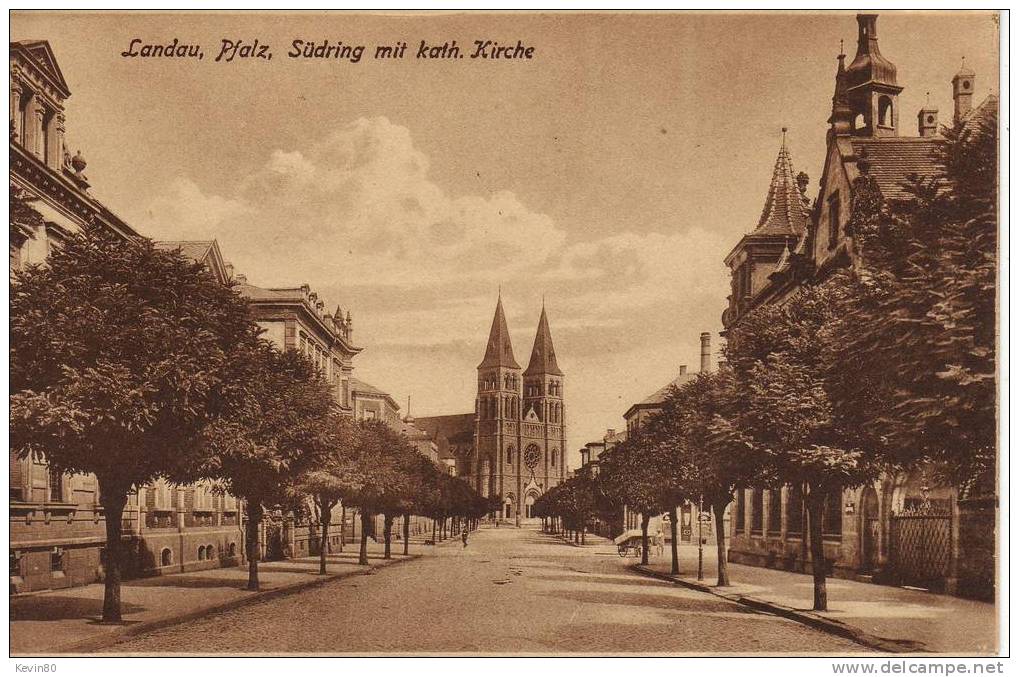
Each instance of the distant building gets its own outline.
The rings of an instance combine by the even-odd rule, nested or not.
[[[566,454],[564,374],[558,365],[545,308],[541,313],[529,363],[523,371],[513,356],[509,332],[500,296],[497,304],[484,357],[478,368],[478,392],[474,414],[416,418],[415,425],[433,435],[439,447],[440,460],[451,461],[457,475],[465,478],[484,496],[501,495],[503,502],[502,519],[530,518],[531,506],[540,495],[566,478]]]

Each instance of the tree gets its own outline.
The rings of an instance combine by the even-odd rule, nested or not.
[[[345,496],[354,494],[366,481],[361,468],[355,462],[355,452],[360,429],[350,416],[332,414],[329,424],[334,428],[334,447],[327,450],[311,464],[306,464],[306,468],[296,480],[294,489],[299,493],[309,496],[316,510],[320,527],[319,540],[319,574],[326,575],[326,557],[329,546],[329,530],[333,509]]]
[[[620,506],[624,505],[641,513],[642,549],[642,564],[648,564],[648,528],[651,516],[668,508],[663,498],[666,494],[667,483],[663,476],[663,466],[657,453],[659,449],[654,438],[639,431],[600,456],[598,481],[604,493]]]
[[[865,172],[855,183],[850,231],[859,249],[860,263],[847,275],[859,291],[847,311],[845,350],[833,357],[845,376],[834,393],[840,408],[850,413],[903,463],[933,461],[946,478],[966,490],[994,488],[997,433],[996,427],[997,149],[997,108],[985,105],[947,131],[939,159],[944,169],[932,176],[910,177],[909,199],[892,203],[884,200],[873,177]]]
[[[248,372],[248,388],[241,392],[235,416],[221,418],[207,427],[206,441],[217,453],[204,471],[209,477],[221,479],[229,493],[244,499],[246,518],[245,540],[249,567],[248,590],[259,590],[258,567],[260,558],[259,529],[266,510],[299,502],[298,482],[310,471],[321,467],[340,444],[331,389],[308,358],[294,350],[281,352],[263,340],[254,350],[251,362],[255,367]]]
[[[234,377],[256,340],[257,328],[250,320],[245,302],[200,265],[175,252],[161,251],[145,238],[121,239],[90,224],[55,248],[44,265],[33,265],[13,274],[10,307],[10,447],[20,455],[39,454],[59,473],[92,473],[97,477],[106,530],[105,586],[102,621],[121,621],[122,517],[128,494],[162,477],[178,482],[193,480],[209,459],[210,449],[200,441],[207,423],[229,413],[229,405],[246,385]]]
[[[841,502],[841,490],[874,479],[881,468],[881,454],[854,446],[856,435],[844,429],[829,394],[833,377],[831,355],[839,349],[849,292],[838,277],[823,284],[805,287],[783,306],[771,305],[756,308],[731,329],[725,355],[732,366],[737,393],[732,420],[722,439],[735,446],[746,444],[759,456],[762,478],[758,486],[774,482],[808,486],[805,502],[808,516],[810,548],[814,585],[814,610],[827,610],[826,568],[822,537],[822,517],[826,499]]]
[[[732,420],[737,394],[734,387],[732,370],[722,364],[717,371],[701,373],[693,380],[670,390],[662,404],[661,411],[652,419],[651,432],[672,455],[668,477],[674,496],[701,503],[701,498],[712,511],[715,524],[717,556],[717,586],[729,585],[724,517],[726,508],[734,499],[735,491],[761,478],[761,463],[754,456],[752,446],[732,433]],[[672,524],[674,574],[676,569],[675,523]]]

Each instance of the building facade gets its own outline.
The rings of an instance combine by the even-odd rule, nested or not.
[[[873,177],[885,201],[892,203],[910,198],[905,186],[911,178],[939,175],[939,149],[945,142],[939,131],[938,111],[927,104],[917,112],[915,134],[908,134],[901,126],[898,95],[902,92],[895,65],[879,51],[876,14],[861,14],[857,16],[858,39],[856,55],[847,67],[844,54],[838,55],[825,158],[819,192],[811,207],[806,195],[807,176],[794,173],[784,137],[758,227],[740,240],[724,261],[731,271],[732,292],[722,319],[726,329],[736,325],[744,315],[762,304],[782,304],[802,286],[824,280],[834,271],[853,264],[860,257],[847,226],[852,217],[852,197],[857,178]],[[911,472],[885,475],[869,485],[836,493],[826,503],[822,525],[826,563],[835,576],[904,583],[980,597],[993,597],[993,539],[994,501],[961,499],[955,487],[933,486],[923,468]],[[730,559],[735,562],[809,571],[810,566],[802,488],[788,486],[780,489],[754,488],[738,492],[731,527]],[[953,120],[964,122],[997,111],[997,99],[990,95],[977,109],[972,104],[976,73],[963,67],[951,80],[955,108]]]
[[[499,518],[510,520],[528,519],[533,502],[546,491],[566,479],[566,443],[564,374],[558,364],[545,308],[541,312],[528,366],[523,370],[514,358],[508,326],[500,297],[497,304],[484,357],[477,369],[477,395],[474,414],[416,418],[416,426],[434,435],[440,443],[440,458],[444,452],[453,456],[456,475],[466,478],[482,496],[500,496],[504,503]]]
[[[138,234],[92,195],[85,173],[87,163],[79,150],[72,156],[68,150],[64,106],[70,92],[50,45],[45,40],[10,43],[10,191],[13,198],[10,223],[9,260],[12,272],[26,265],[42,262],[59,243],[87,223],[95,223],[124,238]],[[83,585],[102,579],[105,521],[97,479],[91,475],[64,475],[52,471],[41,457],[20,459],[13,449],[10,454],[9,510],[10,590],[15,593]],[[125,574],[131,576],[187,571],[240,562],[243,549],[237,500],[216,492],[207,484],[174,488],[161,481],[132,493],[124,512]],[[189,253],[206,264],[225,282],[222,260],[214,242]]]

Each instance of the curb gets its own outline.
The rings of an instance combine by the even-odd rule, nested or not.
[[[58,647],[47,653],[22,655],[33,656],[57,654],[68,655],[93,653],[121,642],[126,639],[191,621],[212,614],[221,613],[318,587],[327,583],[355,576],[373,574],[382,569],[420,558],[421,554],[411,554],[402,559],[393,561],[384,565],[371,565],[364,569],[323,576],[316,575],[316,579],[258,592],[220,604],[190,611],[171,618],[158,619],[113,631],[106,635]]]
[[[687,588],[713,595],[759,611],[783,617],[822,631],[848,639],[868,648],[891,653],[911,653],[922,652],[926,649],[923,643],[911,640],[900,640],[880,637],[869,633],[857,627],[821,615],[815,612],[796,609],[772,602],[743,594],[723,592],[712,586],[683,579],[648,569],[638,563],[629,567],[639,574],[671,582]]]

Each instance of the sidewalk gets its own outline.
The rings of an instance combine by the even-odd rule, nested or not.
[[[393,560],[382,560],[383,545],[368,541],[370,567],[357,565],[358,544],[348,544],[342,553],[330,554],[327,559],[327,576],[318,575],[318,556],[291,560],[259,563],[260,592],[254,593],[243,589],[247,582],[247,566],[215,569],[124,581],[122,585],[123,624],[100,625],[104,586],[99,584],[11,597],[10,653],[14,655],[92,652],[125,638],[206,615],[283,595],[340,578],[371,573],[378,568],[413,559],[428,551],[427,547],[411,542],[411,556],[402,556],[402,543],[392,545]]]
[[[680,576],[669,576],[671,557],[667,546],[663,556],[653,558],[647,567],[637,569],[759,609],[784,616],[844,636],[879,650],[963,654],[992,654],[998,643],[997,618],[994,605],[955,597],[896,587],[831,578],[827,580],[829,612],[812,612],[813,583],[811,575],[729,563],[730,587],[716,588],[717,572],[714,545],[704,550],[704,581],[696,581],[697,551],[696,546],[681,546],[680,551]]]

